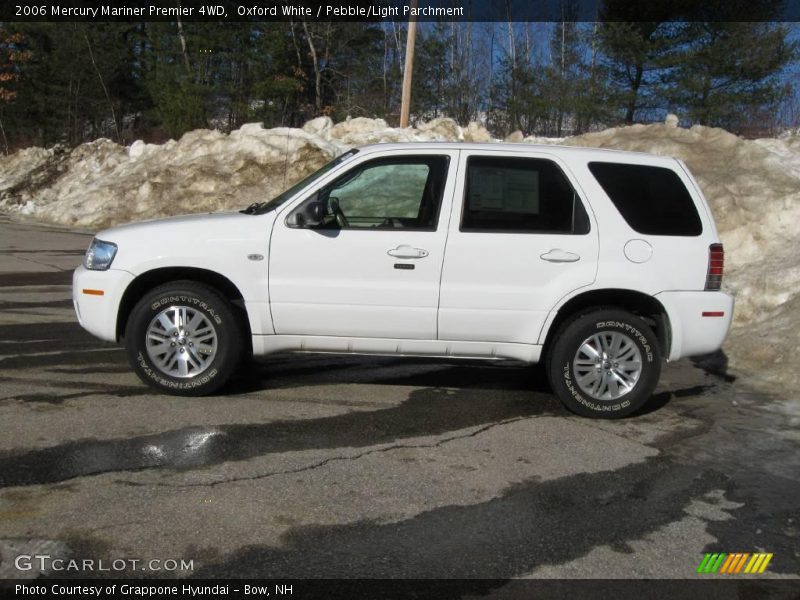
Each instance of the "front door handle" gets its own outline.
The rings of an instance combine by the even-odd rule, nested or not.
[[[575,262],[580,259],[580,255],[560,249],[552,249],[546,253],[540,255],[540,259],[550,262],[560,263]]]
[[[416,259],[428,256],[428,251],[423,249],[412,247],[408,245],[401,245],[396,248],[388,250],[387,254],[393,257],[405,259]]]

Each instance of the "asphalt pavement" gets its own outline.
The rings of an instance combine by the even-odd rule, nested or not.
[[[746,578],[797,578],[800,574],[800,418],[797,396],[768,394],[727,373],[706,372],[690,359],[667,365],[654,398],[642,413],[620,421],[592,421],[562,410],[538,370],[509,363],[320,355],[280,355],[246,365],[223,394],[204,398],[174,397],[151,392],[132,374],[122,348],[96,340],[78,326],[70,300],[71,274],[92,236],[88,233],[0,217],[0,578],[51,576],[307,577],[466,578],[731,578],[696,572],[705,552],[774,554],[765,573]],[[91,570],[59,571],[51,564],[18,562],[19,555],[95,561]],[[171,561],[192,563],[190,567],[172,569]],[[97,564],[120,566],[125,568],[97,571]]]

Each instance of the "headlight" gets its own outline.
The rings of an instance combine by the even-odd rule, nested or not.
[[[84,267],[90,270],[107,270],[110,266],[117,252],[117,245],[113,243],[102,241],[95,238],[90,245],[85,254],[83,263]]]

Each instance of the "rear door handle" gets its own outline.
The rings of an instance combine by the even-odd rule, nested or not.
[[[420,248],[412,247],[408,245],[401,245],[396,248],[388,250],[387,254],[393,257],[405,259],[416,259],[428,256],[428,251]]]
[[[552,249],[546,253],[540,255],[541,259],[549,262],[560,263],[575,262],[580,259],[580,255],[560,249]]]

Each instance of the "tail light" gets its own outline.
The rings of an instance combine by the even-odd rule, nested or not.
[[[705,286],[705,291],[716,291],[720,290],[721,286],[724,268],[724,250],[722,244],[711,244],[709,247],[708,264],[708,268]]]

